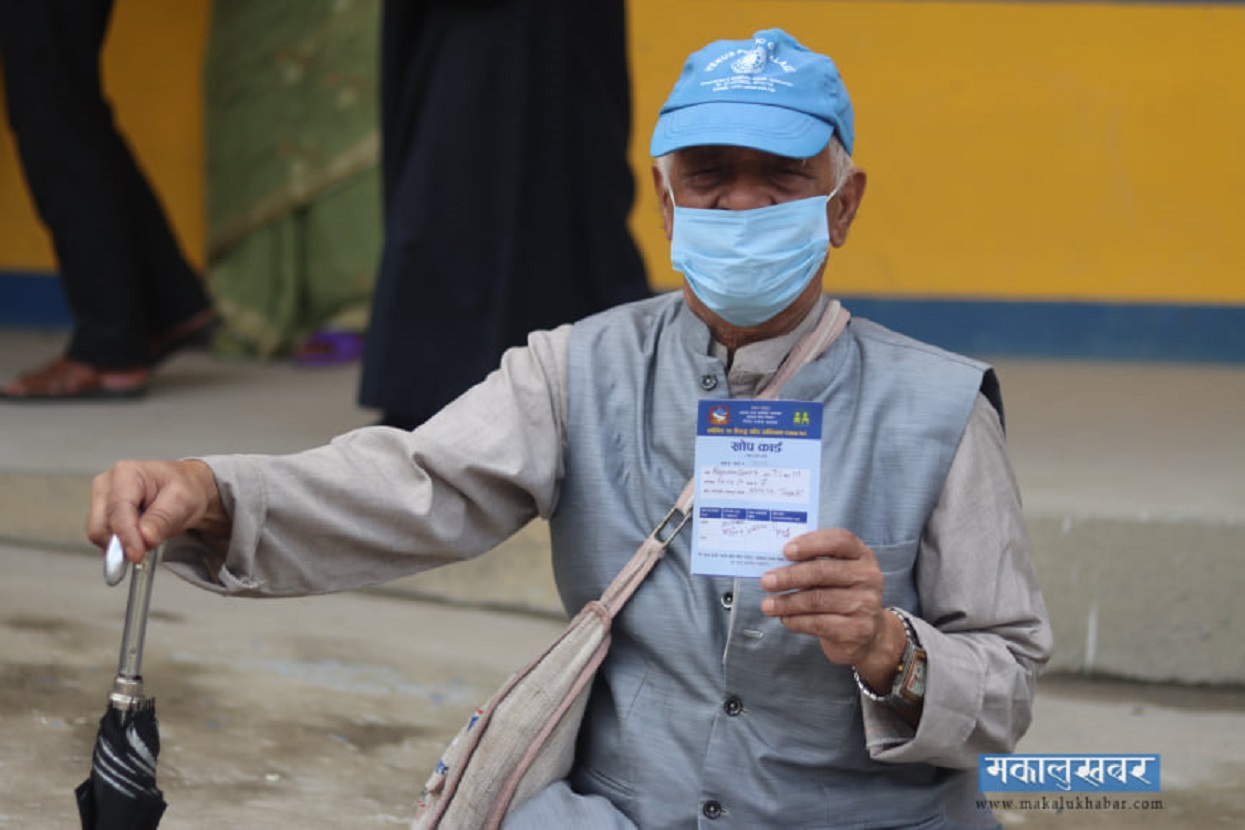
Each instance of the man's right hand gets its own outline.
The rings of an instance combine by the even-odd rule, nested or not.
[[[112,534],[118,535],[129,561],[138,562],[151,550],[167,539],[189,530],[195,530],[224,538],[228,536],[231,524],[211,469],[202,460],[180,461],[122,461],[94,478],[87,524],[87,535],[98,547],[105,548]]]

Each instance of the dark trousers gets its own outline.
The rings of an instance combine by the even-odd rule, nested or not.
[[[156,197],[116,127],[101,85],[100,56],[113,0],[0,0],[0,43],[7,108],[24,172],[37,210],[51,234],[66,298],[75,321],[68,357],[103,368],[136,367],[149,363],[151,339],[210,306],[202,283],[183,256]]]
[[[524,343],[529,330],[552,327],[649,293],[644,266],[626,224],[635,189],[627,157],[630,109],[623,0],[392,0],[383,4],[381,74],[382,162],[385,232],[367,339],[359,401],[411,423],[421,422],[497,366],[504,348]]]

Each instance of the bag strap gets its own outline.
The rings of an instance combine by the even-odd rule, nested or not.
[[[612,619],[622,608],[655,565],[663,557],[667,547],[691,517],[695,478],[688,481],[673,507],[643,542],[603,593],[600,600]],[[756,399],[774,399],[792,376],[809,361],[822,353],[841,334],[850,318],[850,314],[837,299],[828,304],[816,326],[804,335],[783,361],[774,375],[758,394]]]

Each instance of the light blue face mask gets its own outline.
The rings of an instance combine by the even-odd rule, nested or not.
[[[673,268],[683,274],[695,294],[710,310],[733,325],[745,327],[765,323],[791,304],[805,289],[826,258],[830,242],[826,210],[828,202],[838,193],[838,187],[830,194],[747,210],[727,210],[674,207],[671,253]]]

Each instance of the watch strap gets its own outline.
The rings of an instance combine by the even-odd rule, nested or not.
[[[896,608],[885,609],[895,615],[903,624],[906,635],[905,646],[897,667],[893,684],[887,693],[881,694],[872,689],[853,667],[853,676],[860,691],[867,698],[883,705],[894,708],[912,708],[920,705],[924,701],[927,664],[927,653],[921,645],[916,630],[906,612]]]

